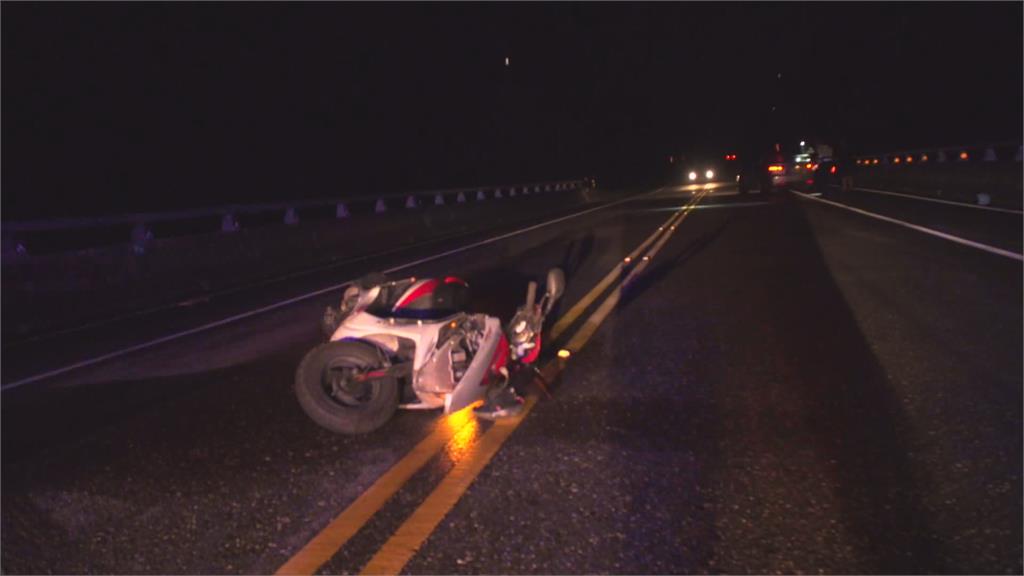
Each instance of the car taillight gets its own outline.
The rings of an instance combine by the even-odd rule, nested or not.
[[[768,165],[768,171],[772,173],[782,173],[784,170],[784,166],[778,164]]]
[[[835,174],[837,170],[836,166],[834,165],[832,166],[831,166],[829,170],[830,174]]]

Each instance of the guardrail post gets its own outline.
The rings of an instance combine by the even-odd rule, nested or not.
[[[444,199],[442,194],[439,193],[435,195],[434,202],[435,205],[443,205],[445,204]]]
[[[479,201],[484,201],[485,199],[485,194],[483,190],[479,190],[477,191],[476,200]]]
[[[221,231],[225,233],[232,233],[240,230],[240,224],[236,217],[231,213],[223,214],[221,225]]]
[[[534,193],[538,193],[541,191],[541,187],[539,185],[535,185],[534,188]]]
[[[458,203],[465,203],[466,201],[465,193],[461,191],[460,191],[457,196],[456,201]]]
[[[939,150],[936,155],[937,159],[937,162],[942,163],[946,162],[947,158],[944,150]]]
[[[299,222],[299,218],[297,213],[294,207],[288,207],[285,213],[284,218],[284,224],[289,225],[297,225]]]
[[[141,255],[145,253],[149,242],[153,240],[154,236],[151,230],[142,221],[134,225],[130,236],[131,244],[133,252],[137,255]]]
[[[412,195],[409,195],[406,200],[405,204],[405,208],[410,209],[417,208],[418,205],[416,197]]]
[[[987,147],[984,153],[983,161],[988,162],[995,162],[997,159],[995,151],[992,147]]]
[[[516,191],[515,187],[511,187],[509,191],[509,196],[511,197],[515,197],[516,195]]]
[[[498,189],[495,189],[494,198],[499,199],[503,198],[502,197],[501,189],[500,188],[496,188]]]
[[[387,211],[387,207],[385,202],[383,198],[379,198],[375,205],[375,213],[383,213]]]
[[[349,211],[346,206],[344,202],[339,202],[336,206],[336,219],[347,219],[350,215]]]

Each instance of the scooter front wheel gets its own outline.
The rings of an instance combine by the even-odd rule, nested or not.
[[[303,358],[296,372],[295,391],[300,405],[309,417],[322,427],[342,434],[358,434],[370,432],[382,426],[393,416],[398,404],[398,383],[395,377],[387,374],[375,375],[376,372],[385,372],[386,368],[378,350],[369,344],[352,341],[341,341],[322,344],[313,349]]]

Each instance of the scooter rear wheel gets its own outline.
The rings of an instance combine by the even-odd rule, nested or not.
[[[318,346],[305,355],[296,372],[295,391],[300,405],[309,417],[322,427],[342,434],[360,434],[370,432],[382,426],[393,416],[398,404],[398,384],[395,376],[385,375],[376,377],[368,376],[374,372],[385,368],[378,350],[371,345],[353,341],[327,342]]]

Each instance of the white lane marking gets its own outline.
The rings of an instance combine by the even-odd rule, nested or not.
[[[877,194],[903,197],[923,201],[945,204],[960,207],[1023,215],[1024,211],[1012,209],[971,204],[927,197],[910,194],[901,193],[867,188],[855,187],[854,190],[862,191]],[[840,187],[833,185],[834,189]]]
[[[795,190],[790,190],[799,197],[835,206],[873,218],[895,224],[947,240],[998,255],[1024,262],[1024,254],[1014,252],[939,231],[934,229],[921,226],[837,202],[811,196]]]
[[[693,209],[700,210],[726,208],[736,208],[758,206],[771,205],[776,203],[769,201],[745,201],[743,202],[736,202],[709,204],[701,204],[693,207]],[[637,210],[643,212],[661,212],[681,210],[687,206],[676,206],[660,208],[650,208]]]
[[[209,323],[87,359],[59,368],[17,380],[0,386],[1,392],[59,375],[196,334],[281,308],[343,288],[356,279],[352,279],[334,285]],[[664,188],[659,188],[653,191],[599,206],[497,236],[400,265],[383,271],[387,274],[479,247],[603,209],[643,198],[661,192]]]
[[[701,205],[697,206],[693,209],[700,210],[727,208],[735,208],[759,206],[774,204],[773,202],[763,201],[757,201],[755,202],[745,202],[725,203]]]

